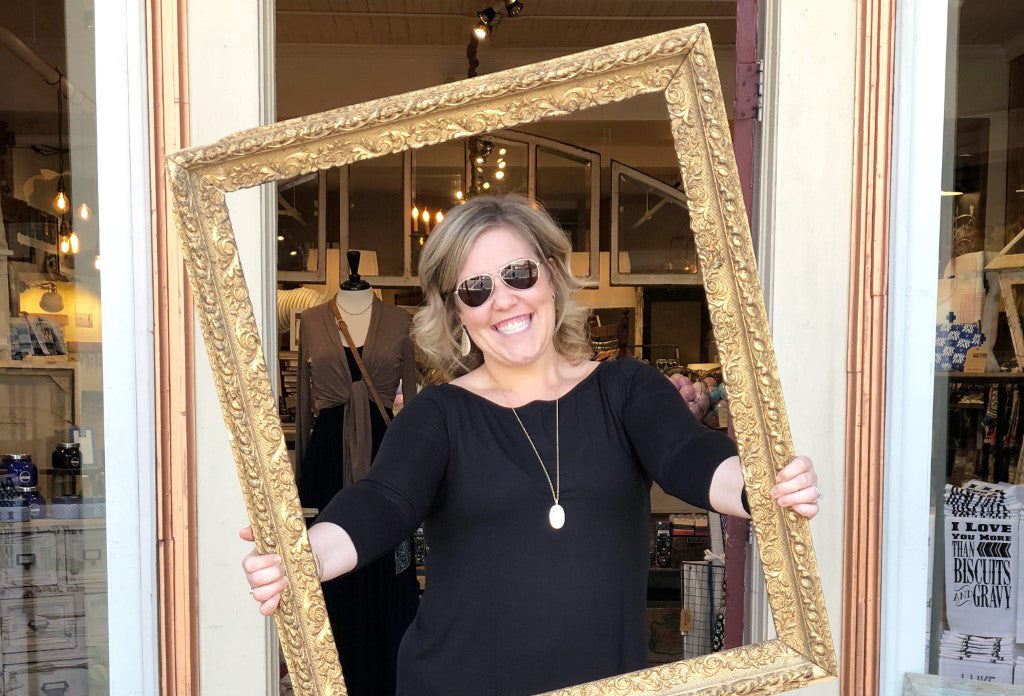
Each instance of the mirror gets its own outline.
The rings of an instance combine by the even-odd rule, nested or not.
[[[325,611],[249,295],[240,269],[224,193],[340,166],[369,173],[375,165],[396,177],[399,164],[411,167],[409,152],[460,139],[485,139],[497,146],[507,137],[488,134],[651,93],[662,95],[671,117],[671,129],[717,351],[725,380],[778,638],[564,689],[561,693],[774,693],[835,677],[837,668],[807,521],[777,506],[768,494],[776,472],[792,458],[793,452],[709,33],[699,25],[481,77],[315,115],[230,136],[213,145],[183,151],[169,157],[176,216],[189,275],[252,525],[261,550],[281,554],[291,582],[275,618],[296,694],[342,694],[345,683]],[[522,188],[525,160],[527,193],[531,186],[530,151],[509,149],[507,185]],[[388,230],[406,229],[402,244],[409,250],[411,219],[402,202]],[[494,166],[466,177],[469,187],[490,182]],[[411,249],[404,259],[403,277],[412,278]],[[357,233],[369,235],[370,223]]]

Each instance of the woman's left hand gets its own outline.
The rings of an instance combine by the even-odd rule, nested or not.
[[[794,512],[809,519],[814,517],[819,512],[819,502],[822,498],[818,484],[818,478],[810,459],[802,456],[797,456],[777,474],[777,484],[769,491],[781,507],[792,507]]]

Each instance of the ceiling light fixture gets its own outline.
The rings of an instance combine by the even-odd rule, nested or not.
[[[504,4],[506,9],[506,12],[509,17],[513,17],[519,14],[523,8],[523,3],[519,0],[514,0],[510,2],[509,0],[504,0]]]
[[[91,211],[87,204],[83,202],[79,207],[77,213],[79,218],[83,221],[88,221],[91,216]]]

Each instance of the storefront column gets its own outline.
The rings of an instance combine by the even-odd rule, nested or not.
[[[195,465],[194,392],[194,345],[192,300],[186,279],[177,233],[171,218],[165,159],[168,154],[188,145],[187,0],[148,0],[146,10],[149,68],[149,96],[153,248],[155,311],[154,331],[156,390],[158,524],[157,569],[159,584],[160,693],[166,695],[197,696],[199,671]]]
[[[248,522],[205,347],[199,339],[195,343],[196,502],[197,506],[199,681],[203,694],[277,694],[273,622],[259,615],[241,570],[241,559],[252,547],[239,539],[238,530]],[[263,125],[272,119],[273,92],[268,87],[273,72],[273,53],[267,50],[267,33],[273,30],[273,1],[227,0],[223,2],[191,2],[188,7],[189,134],[192,145],[208,143],[240,129]],[[274,259],[265,189],[250,189],[227,195],[227,199],[242,265],[263,340],[268,365],[276,365],[276,328]]]
[[[826,605],[837,648],[841,619],[843,549],[841,543],[846,422],[846,365],[849,299],[850,236],[854,139],[854,100],[857,3],[853,0],[818,2],[811,0],[769,0],[764,3],[765,41],[765,95],[757,217],[760,225],[759,260],[787,410],[797,451],[814,459],[824,497],[820,514],[810,523]],[[760,641],[773,635],[763,595],[753,598],[751,641]],[[801,694],[838,694],[837,680],[799,690]],[[764,590],[757,571],[752,576],[752,593]]]

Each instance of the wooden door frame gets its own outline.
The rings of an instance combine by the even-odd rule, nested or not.
[[[189,145],[188,30],[188,0],[146,0],[151,172],[155,379],[156,393],[157,557],[160,693],[164,696],[199,696],[199,665],[197,523],[195,475],[194,372],[194,328],[191,293],[187,285],[180,249],[169,215],[169,189],[166,176],[165,156]]]
[[[888,301],[888,284],[893,108],[893,86],[896,0],[857,0],[856,77],[854,91],[854,151],[849,298],[847,370],[844,551],[840,690],[844,696],[878,696],[880,648],[883,480]]]

